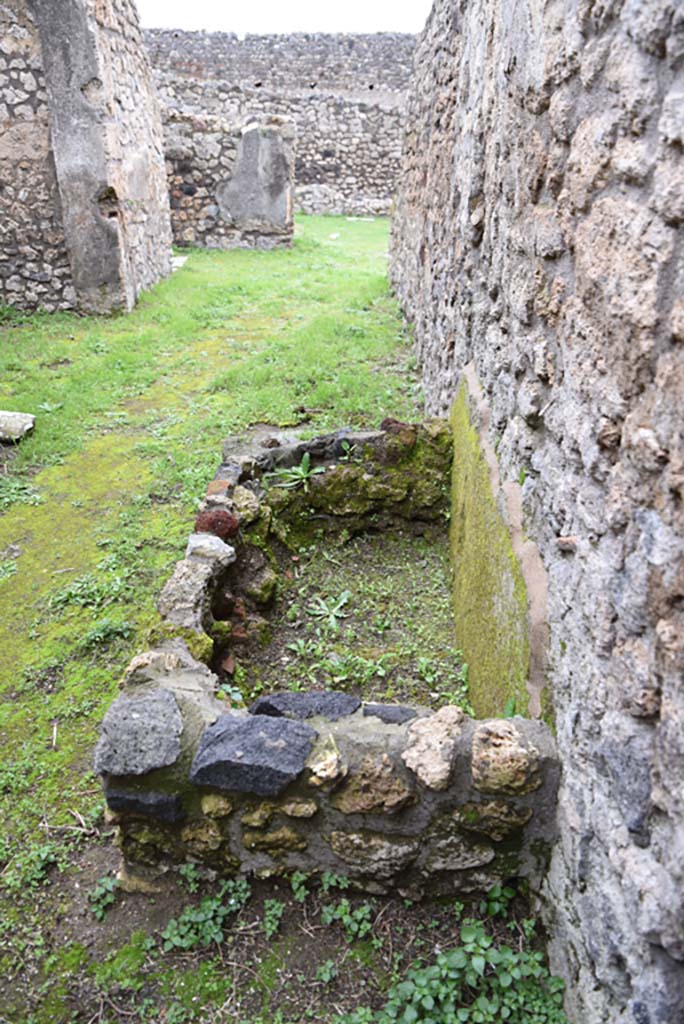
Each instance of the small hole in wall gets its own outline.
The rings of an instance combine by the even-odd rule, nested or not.
[[[368,88],[370,92],[371,91],[374,89],[374,84],[369,84]]]
[[[309,84],[309,88],[311,89],[315,89],[317,84],[318,83],[314,82]]]
[[[97,198],[98,205],[100,213],[105,219],[117,219],[120,213],[119,201],[116,191],[113,187],[109,186],[101,190]]]
[[[257,88],[261,88],[262,86],[262,82],[260,81],[258,81],[254,83],[254,87]]]

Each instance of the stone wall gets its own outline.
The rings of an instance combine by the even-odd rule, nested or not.
[[[293,234],[294,130],[292,123],[279,119],[251,123],[241,130],[218,117],[177,113],[168,115],[166,121],[166,163],[170,192],[171,218],[174,240],[177,245],[227,249],[238,247],[270,248],[291,244]]]
[[[575,1023],[669,1024],[684,1018],[684,617],[684,443],[681,408],[684,380],[683,240],[684,196],[684,10],[672,0],[617,0],[611,3],[438,0],[418,46],[401,190],[393,230],[391,279],[407,315],[414,322],[429,410],[446,412],[461,381],[470,393],[471,416],[495,462],[503,487],[521,494],[523,533],[537,544],[548,578],[548,665],[563,773],[560,801],[561,838],[547,883],[546,916],[551,935],[552,967],[569,980],[568,1008]],[[469,384],[479,379],[488,415],[480,416]]]
[[[292,118],[297,128],[296,207],[309,213],[386,214],[393,198],[400,159],[406,94],[415,40],[413,36],[382,34],[375,36],[248,36],[243,42],[228,34],[152,30],[145,33],[163,107],[169,120],[180,110],[200,116],[213,115],[238,125],[269,116]]]
[[[161,125],[134,3],[19,0],[12,7],[0,6],[2,37],[0,76],[3,97],[0,156],[5,184],[0,202],[8,206],[10,231],[1,242],[3,299],[21,307],[79,308],[92,313],[131,308],[141,289],[149,286],[170,270],[170,231],[162,149]]]
[[[76,300],[62,222],[56,174],[50,148],[49,131],[50,115],[43,71],[42,51],[38,29],[26,3],[0,4],[0,182],[0,222],[2,229],[0,244],[0,301],[22,308],[42,307],[49,310],[74,307]]]

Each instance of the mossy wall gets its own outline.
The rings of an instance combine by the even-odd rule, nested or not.
[[[454,572],[453,595],[457,642],[468,665],[471,702],[479,718],[501,715],[507,703],[514,698],[516,712],[526,714],[528,699],[526,688],[530,660],[527,594],[521,568],[513,550],[508,530],[498,510],[492,489],[487,461],[469,413],[467,386],[462,382],[452,409],[451,418],[454,441],[454,456],[452,476],[451,547]]]

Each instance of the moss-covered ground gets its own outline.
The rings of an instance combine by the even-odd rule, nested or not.
[[[114,887],[117,853],[103,816],[100,786],[89,767],[100,718],[115,694],[123,669],[157,624],[156,597],[183,549],[198,502],[215,470],[224,437],[259,422],[302,427],[314,434],[343,425],[376,426],[387,414],[408,420],[420,416],[420,396],[406,334],[388,290],[386,270],[387,223],[302,217],[292,252],[192,253],[182,270],[144,296],[133,314],[109,319],[0,313],[0,406],[37,414],[36,432],[15,449],[0,451],[0,1023],[5,1024],[187,1024],[295,1024],[330,1021],[360,1005],[381,1006],[387,985],[401,977],[412,957],[434,958],[436,947],[458,941],[460,907],[413,906],[399,897],[383,902],[310,886],[306,897],[283,881],[256,886],[239,913],[222,920],[228,897],[188,865],[184,883],[170,877],[157,895],[125,894]],[[291,680],[317,671],[317,621],[305,607],[352,591],[345,611],[366,621],[356,663],[343,618],[339,637],[323,649],[329,681],[349,670],[369,672],[369,692],[378,697],[417,696],[415,679],[423,680],[427,700],[462,687],[462,668],[448,646],[449,622],[442,571],[445,544],[398,537],[385,556],[405,561],[408,546],[418,560],[400,616],[370,539],[346,547],[370,568],[363,588],[337,556],[303,559],[306,578],[293,571],[287,628],[302,624],[283,667]],[[509,933],[521,944],[531,926],[511,920]],[[247,682],[255,689],[269,681],[254,674]]]

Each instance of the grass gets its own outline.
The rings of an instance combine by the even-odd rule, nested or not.
[[[0,747],[0,882],[11,880],[12,892],[0,884],[0,932],[15,939],[20,926],[30,949],[40,951],[36,886],[46,902],[40,917],[56,911],[43,884],[66,844],[87,839],[102,802],[99,784],[89,769],[98,723],[116,692],[123,669],[157,620],[155,599],[183,548],[194,512],[218,461],[223,437],[259,420],[281,425],[303,423],[313,433],[341,425],[376,425],[387,413],[413,419],[420,399],[413,385],[407,386],[408,341],[386,280],[387,223],[302,217],[292,251],[219,253],[193,252],[184,268],[145,295],[132,315],[101,319],[64,314],[3,315],[0,328],[0,407],[37,413],[36,432],[0,458]],[[21,896],[29,897],[29,918]]]

